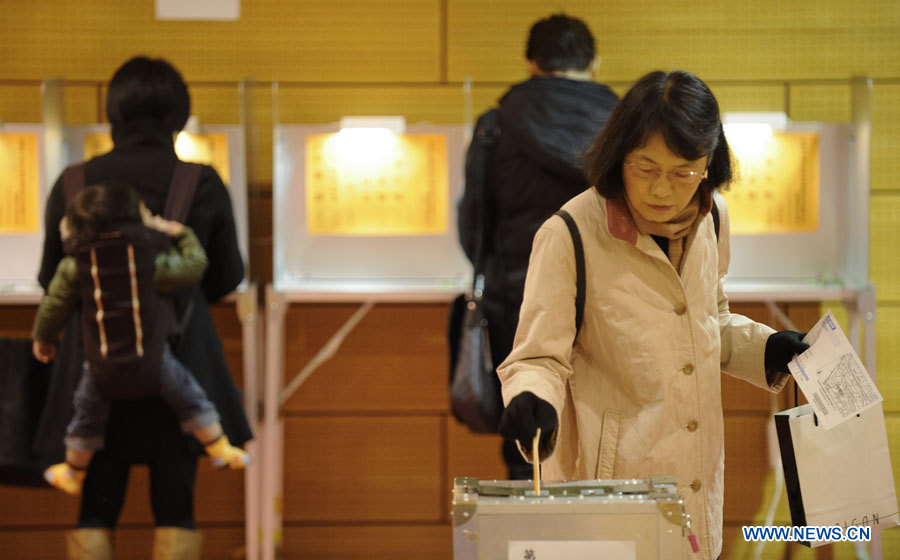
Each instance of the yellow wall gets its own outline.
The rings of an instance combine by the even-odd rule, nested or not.
[[[473,78],[475,114],[495,101],[508,83],[524,78],[523,47],[529,23],[538,17],[563,9],[586,20],[595,32],[602,61],[598,78],[620,90],[649,69],[682,67],[695,72],[712,85],[725,111],[784,110],[795,120],[848,122],[850,115],[849,77],[863,74],[874,77],[870,246],[871,274],[878,293],[877,339],[879,384],[884,395],[895,463],[900,474],[900,249],[895,237],[900,221],[900,27],[900,3],[895,0],[733,0],[609,0],[605,1],[469,0],[242,0],[239,22],[156,22],[153,2],[110,0],[35,0],[29,3],[0,0],[0,122],[35,122],[40,120],[39,80],[58,75],[67,81],[66,116],[71,124],[102,121],[102,84],[125,58],[140,52],[173,60],[192,85],[195,112],[203,123],[233,123],[239,120],[236,81],[249,76],[258,82],[250,111],[257,125],[251,184],[265,192],[271,181],[272,81],[281,82],[280,119],[285,122],[331,122],[346,114],[404,114],[408,121],[462,122],[464,113],[463,79]],[[900,556],[900,537],[885,534],[886,558]],[[849,549],[837,547],[839,557]]]

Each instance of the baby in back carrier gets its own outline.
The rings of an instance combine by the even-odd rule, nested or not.
[[[85,359],[82,377],[74,398],[74,416],[66,431],[66,461],[49,467],[44,474],[50,484],[72,495],[80,494],[86,471],[94,452],[104,447],[104,437],[112,400],[159,395],[174,409],[185,433],[192,433],[203,445],[217,467],[241,469],[250,461],[247,453],[231,445],[220,424],[218,413],[190,372],[173,355],[166,340],[174,333],[176,323],[172,303],[164,295],[200,281],[207,266],[206,254],[192,230],[182,224],[151,215],[132,188],[121,183],[109,182],[86,188],[76,195],[59,226],[68,256],[62,259],[39,307],[32,332],[34,357],[45,363],[54,358],[57,338],[80,299],[82,307],[82,335]]]

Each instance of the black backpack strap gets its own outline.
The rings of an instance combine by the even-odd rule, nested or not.
[[[586,293],[586,280],[585,261],[583,243],[577,225],[571,215],[566,211],[561,209],[554,214],[564,219],[573,241],[576,265],[576,337],[577,337],[583,322]]]
[[[166,220],[172,220],[184,224],[188,216],[199,179],[202,165],[198,164],[179,161],[176,165],[168,193],[163,216]]]
[[[84,162],[67,167],[63,172],[62,177],[62,184],[66,207],[68,208],[74,198],[80,191],[84,189],[86,180],[85,177],[85,164]]]

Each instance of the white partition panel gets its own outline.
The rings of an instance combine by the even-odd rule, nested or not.
[[[274,281],[275,289],[284,292],[311,292],[336,294],[457,292],[465,289],[471,277],[471,268],[459,245],[457,230],[457,202],[462,192],[466,126],[458,125],[410,125],[406,132],[444,135],[446,148],[447,188],[446,216],[440,220],[447,226],[439,231],[383,235],[312,232],[307,219],[307,146],[310,135],[339,132],[338,124],[327,125],[279,125],[275,127],[274,185],[273,189]]]
[[[4,197],[30,197],[28,201],[6,200],[2,203],[17,207],[25,203],[30,207],[36,206],[36,218],[30,226],[14,231],[0,231],[0,257],[3,263],[0,267],[0,293],[13,294],[25,294],[40,293],[36,279],[40,264],[44,235],[44,210],[51,180],[45,176],[45,161],[44,124],[18,124],[6,123],[0,125],[0,134],[21,135],[34,139],[34,147],[36,151],[36,161],[23,161],[22,153],[6,154],[17,159],[16,164],[12,167],[21,166],[14,173],[18,175],[37,177],[36,192],[19,191],[17,186],[4,185]],[[4,208],[3,212],[19,213],[22,208]],[[14,172],[8,169],[3,172]]]
[[[787,132],[810,132],[818,134],[819,160],[818,228],[814,231],[761,234],[731,234],[731,260],[728,279],[728,286],[740,289],[749,285],[772,286],[780,291],[794,288],[801,291],[812,288],[837,287],[861,288],[868,283],[867,271],[860,266],[857,254],[861,236],[868,237],[868,222],[860,223],[853,210],[856,205],[856,189],[852,130],[851,125],[823,123],[795,123],[788,128]],[[863,241],[861,246],[867,246],[867,241]]]

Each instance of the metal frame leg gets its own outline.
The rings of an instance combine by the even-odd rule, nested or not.
[[[263,435],[262,496],[262,544],[263,560],[275,560],[277,549],[281,547],[282,530],[281,507],[282,499],[283,429],[279,400],[283,375],[284,353],[284,318],[287,307],[287,300],[269,284],[266,288],[266,344],[263,421],[261,430]]]
[[[260,457],[259,408],[260,356],[259,348],[262,337],[261,323],[258,319],[258,286],[252,282],[247,290],[237,294],[236,310],[242,329],[244,385],[243,392],[245,414],[255,439],[245,444],[245,449],[252,458],[245,471],[245,547],[247,560],[259,560],[260,548],[260,523],[262,466]]]

